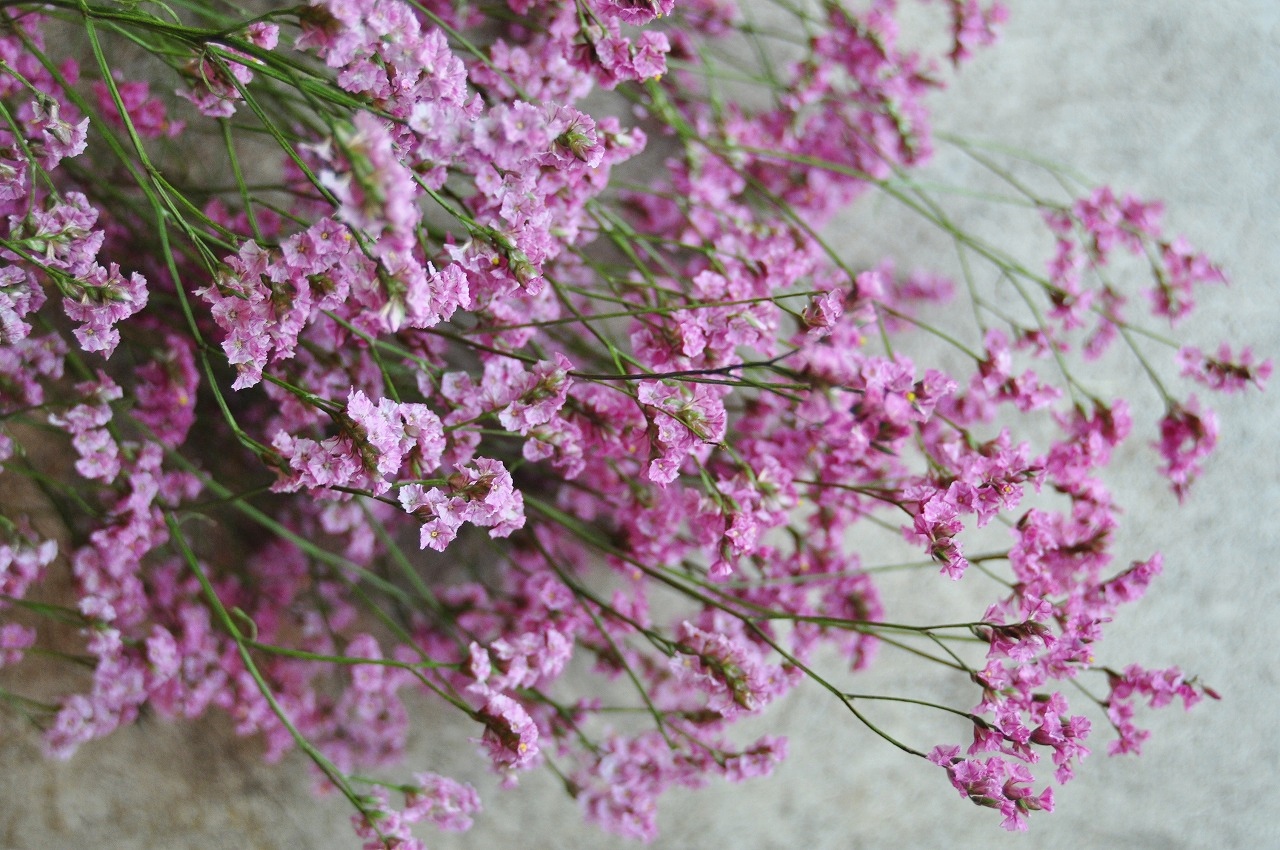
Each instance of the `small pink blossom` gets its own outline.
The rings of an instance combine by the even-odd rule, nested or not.
[[[415,789],[405,793],[405,807],[401,816],[409,823],[428,821],[439,829],[452,832],[468,831],[472,825],[472,815],[482,809],[479,795],[471,785],[432,773],[417,773],[413,775]]]
[[[1201,408],[1195,396],[1191,396],[1185,404],[1173,403],[1160,423],[1160,440],[1155,445],[1165,462],[1162,472],[1170,481],[1179,501],[1183,500],[1191,483],[1202,469],[1201,461],[1216,447],[1218,435],[1217,418],[1213,411]]]
[[[485,732],[480,740],[492,760],[494,767],[501,770],[529,768],[539,759],[539,735],[537,727],[523,706],[513,699],[502,694],[493,693],[489,695],[477,716],[485,725]]]
[[[1257,362],[1250,347],[1243,347],[1237,354],[1233,354],[1229,345],[1223,342],[1214,356],[1205,355],[1200,349],[1188,346],[1178,350],[1176,361],[1183,375],[1211,389],[1226,392],[1242,391],[1251,383],[1261,390],[1272,373],[1272,362],[1268,360]]]
[[[1027,829],[1026,815],[1038,811],[1052,812],[1054,808],[1052,789],[1047,788],[1037,796],[1029,786],[1033,779],[1031,774],[1023,765],[1011,763],[1001,758],[979,759],[962,759],[959,755],[959,747],[934,747],[928,756],[929,760],[945,769],[953,786],[965,797],[980,806],[999,810],[1004,817],[1001,825],[1008,831],[1023,831]]]
[[[498,414],[499,421],[504,428],[522,434],[528,434],[534,427],[548,423],[564,404],[573,380],[568,374],[573,365],[564,355],[557,354],[554,361],[544,361],[535,365],[515,389],[515,396],[510,404]]]
[[[16,665],[21,661],[27,649],[34,645],[36,638],[36,633],[33,628],[15,623],[7,623],[0,627],[0,667]]]

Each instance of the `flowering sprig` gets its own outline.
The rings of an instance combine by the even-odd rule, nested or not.
[[[63,23],[84,33],[93,61],[84,69],[43,40],[44,11],[7,8],[0,45],[0,461],[65,505],[73,587],[59,628],[77,630],[93,672],[42,719],[47,751],[61,758],[152,709],[167,719],[226,710],[239,734],[261,734],[269,760],[297,747],[316,765],[320,787],[346,796],[365,847],[421,847],[413,823],[465,830],[480,803],[471,786],[428,772],[402,784],[363,777],[401,757],[411,719],[400,692],[418,689],[465,714],[484,760],[509,785],[538,765],[557,771],[592,822],[629,837],[652,840],[664,790],[767,775],[787,752],[777,736],[737,745],[731,728],[810,679],[877,735],[939,766],[964,798],[1000,811],[1007,829],[1054,805],[1032,768],[1048,755],[1059,783],[1072,779],[1096,724],[1069,705],[1059,683],[1103,675],[1111,691],[1096,707],[1118,734],[1109,751],[1135,752],[1146,735],[1132,722],[1136,694],[1156,705],[1213,693],[1175,670],[1100,667],[1094,650],[1117,609],[1140,598],[1162,568],[1159,554],[1113,572],[1117,512],[1102,475],[1133,426],[1128,402],[1099,397],[1084,367],[1123,339],[1166,406],[1154,447],[1180,500],[1217,440],[1216,418],[1193,397],[1176,398],[1145,345],[1169,347],[1181,375],[1219,392],[1263,385],[1272,368],[1245,348],[1207,356],[1129,320],[1124,260],[1145,263],[1154,317],[1180,322],[1201,285],[1225,283],[1221,269],[1162,227],[1160,205],[1083,186],[1063,198],[1040,197],[980,149],[957,142],[1038,215],[1056,246],[1043,271],[970,233],[908,175],[937,148],[925,97],[977,48],[992,43],[1005,13],[998,3],[946,2],[948,48],[928,57],[904,43],[891,0],[792,11],[811,35],[800,58],[743,81],[771,95],[758,106],[721,90],[728,73],[702,45],[763,37],[720,3],[520,2],[461,10],[390,0],[318,1],[251,19],[198,4],[185,24],[136,8],[81,7]],[[939,275],[853,267],[822,228],[855,198],[877,191],[949,233],[961,252],[974,322],[923,319],[960,289]],[[895,622],[868,552],[853,549],[850,532],[883,526],[953,581],[983,571],[1001,588],[986,608],[938,626]],[[974,689],[969,706],[850,692],[840,683],[883,650],[937,663]],[[23,521],[0,518],[0,611],[21,608],[59,553]],[[972,745],[914,746],[877,727],[868,708],[883,699],[931,706],[970,725]],[[0,626],[0,662],[15,666],[42,637],[19,621]],[[201,128],[229,180],[185,173],[182,161]],[[129,42],[155,59],[148,80],[123,78],[112,51]],[[969,261],[988,263],[1017,296],[1012,305],[981,290]],[[1057,430],[1039,445],[1026,425],[1038,416]],[[1008,536],[993,552],[972,544],[998,527]],[[465,579],[441,569],[432,552],[468,567]],[[824,646],[845,659],[829,673]]]

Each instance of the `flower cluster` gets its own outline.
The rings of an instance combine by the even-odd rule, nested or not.
[[[57,7],[12,3],[0,17],[0,465],[39,482],[66,521],[66,552],[20,517],[0,516],[0,614],[57,610],[55,641],[20,618],[0,624],[0,667],[78,639],[90,671],[40,719],[48,753],[61,758],[150,710],[167,719],[226,711],[238,734],[259,734],[271,761],[298,747],[313,760],[320,789],[344,794],[365,848],[420,848],[414,824],[466,830],[481,804],[471,785],[427,771],[404,783],[378,778],[403,756],[411,719],[404,695],[421,692],[467,717],[475,750],[507,786],[538,765],[556,770],[591,821],[626,837],[653,839],[658,800],[667,789],[766,776],[787,753],[781,737],[738,742],[733,726],[814,677],[880,736],[842,681],[886,650],[941,662],[974,690],[967,706],[935,706],[973,722],[971,746],[897,747],[937,764],[965,799],[999,810],[1011,830],[1054,805],[1032,768],[1047,755],[1059,783],[1072,779],[1097,722],[1067,703],[1060,682],[1097,674],[1111,686],[1092,711],[1117,731],[1111,752],[1137,752],[1134,697],[1159,705],[1212,692],[1175,670],[1107,669],[1094,656],[1106,624],[1162,572],[1159,554],[1113,571],[1118,514],[1103,473],[1133,426],[1129,403],[1093,393],[1086,365],[1131,330],[1122,257],[1148,258],[1154,316],[1180,322],[1201,285],[1226,282],[1219,268],[1162,227],[1160,206],[1102,189],[1033,203],[1057,246],[1046,268],[988,256],[1027,295],[1025,315],[973,301],[974,322],[926,323],[959,289],[942,274],[853,267],[821,234],[833,215],[867,192],[896,193],[901,173],[927,164],[935,147],[925,98],[977,49],[993,43],[1006,13],[998,3],[944,2],[946,45],[934,56],[912,50],[899,31],[896,0],[793,10],[811,37],[795,60],[760,72],[765,98],[726,98],[716,55],[763,37],[722,0],[511,0],[505,5],[313,0],[254,18],[195,3],[186,24],[138,8],[79,8],[59,25],[84,32],[93,50],[61,52],[42,35]],[[875,552],[851,541],[880,527],[916,551],[920,595],[978,569],[999,576],[1000,595],[942,628],[897,622],[878,585]],[[1181,500],[1219,437],[1213,412],[1155,380],[1166,406],[1153,447]],[[1264,384],[1272,369],[1249,350],[1168,345],[1181,376],[1222,393]],[[67,565],[73,586],[56,607],[34,601],[50,566]],[[125,46],[153,52],[145,78],[126,79],[112,59]],[[188,161],[198,145],[214,172],[204,176]],[[919,329],[953,346],[941,357]],[[1006,534],[993,552],[972,545]]]

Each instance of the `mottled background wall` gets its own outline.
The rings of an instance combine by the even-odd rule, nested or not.
[[[956,797],[936,768],[899,755],[864,731],[813,687],[776,706],[771,716],[792,738],[793,759],[772,780],[673,797],[663,809],[660,848],[1031,847],[1280,847],[1280,735],[1276,734],[1280,583],[1273,561],[1280,548],[1280,418],[1275,396],[1222,400],[1222,449],[1182,512],[1145,466],[1122,466],[1117,489],[1128,508],[1127,556],[1140,557],[1156,547],[1166,550],[1166,574],[1143,603],[1111,628],[1114,660],[1139,658],[1155,666],[1176,663],[1203,674],[1226,698],[1184,717],[1178,709],[1149,716],[1155,734],[1141,760],[1092,757],[1079,780],[1060,792],[1058,814],[1034,819],[1030,837],[1003,835],[995,817]],[[1219,336],[1251,341],[1268,356],[1279,354],[1280,182],[1280,4],[1273,0],[1145,0],[1009,0],[1013,13],[1003,45],[978,59],[939,106],[939,127],[1001,140],[1054,157],[1123,189],[1167,199],[1169,224],[1229,266],[1233,291],[1208,293],[1193,327],[1204,342]],[[219,719],[183,726],[149,722],[85,747],[70,763],[46,764],[28,730],[6,718],[0,728],[0,848],[317,848],[354,848],[342,803],[313,801],[301,759],[273,769],[260,764],[256,743],[234,739]],[[519,793],[498,792],[462,739],[475,732],[453,718],[423,712],[414,744],[414,766],[469,777],[483,789],[489,808],[467,836],[425,836],[434,848],[604,848],[623,844],[585,827],[548,775],[530,775]],[[851,233],[890,234],[906,265],[929,265],[943,242],[919,244],[889,203],[867,203],[849,218]],[[1020,238],[1018,226],[991,212],[974,214],[971,224]],[[907,673],[890,668],[875,672],[877,688],[908,687]],[[963,165],[943,163],[944,175],[964,179]]]

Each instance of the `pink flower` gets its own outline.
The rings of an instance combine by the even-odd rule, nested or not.
[[[727,718],[760,710],[786,689],[789,678],[764,659],[760,650],[741,639],[717,632],[704,631],[685,620],[676,631],[678,652],[668,662],[676,680],[695,694],[705,695],[707,709]]]
[[[370,794],[362,797],[362,811],[352,815],[351,820],[356,835],[365,840],[362,846],[363,850],[426,850],[426,845],[413,836],[409,827],[411,821],[400,812],[391,808],[385,788],[375,787]]]
[[[1217,418],[1213,411],[1201,408],[1195,396],[1190,396],[1185,404],[1173,403],[1160,423],[1160,439],[1155,445],[1165,462],[1162,472],[1170,481],[1179,501],[1183,500],[1192,481],[1202,470],[1201,462],[1216,446],[1218,434]]]
[[[942,572],[954,581],[960,579],[970,564],[963,555],[960,543],[954,536],[964,529],[959,517],[959,511],[951,491],[926,494],[917,504],[913,526],[903,531],[908,541],[924,544],[932,558],[942,564]]]
[[[1225,285],[1227,281],[1226,275],[1203,254],[1195,251],[1183,238],[1179,237],[1170,242],[1160,244],[1161,269],[1157,273],[1157,286],[1149,291],[1153,313],[1167,317],[1171,324],[1175,324],[1189,314],[1194,306],[1192,294],[1195,286],[1205,284]]]
[[[438,488],[425,489],[419,484],[410,484],[400,489],[398,498],[405,511],[420,517],[425,520],[420,532],[420,547],[443,552],[454,539],[464,520],[453,510],[449,498]]]
[[[1246,346],[1233,356],[1228,343],[1222,343],[1215,356],[1206,356],[1200,349],[1190,346],[1179,349],[1176,359],[1182,375],[1212,389],[1225,392],[1243,391],[1250,382],[1259,389],[1263,388],[1272,371],[1272,361],[1256,362],[1252,350]]]
[[[539,759],[538,741],[539,735],[537,727],[523,706],[510,697],[494,693],[489,695],[477,716],[485,725],[485,731],[480,741],[489,754],[495,768],[502,770],[529,768]]]
[[[516,395],[510,404],[498,414],[500,424],[508,430],[527,435],[534,427],[548,423],[563,406],[573,380],[567,375],[573,365],[563,354],[557,354],[554,361],[541,361],[514,388]]]
[[[813,298],[803,314],[803,321],[807,332],[811,337],[819,338],[828,334],[829,330],[844,313],[846,293],[840,290],[831,290]]]
[[[138,134],[143,138],[178,137],[185,127],[185,122],[169,120],[164,102],[158,98],[151,96],[149,85],[146,81],[122,81],[117,79],[116,87],[123,107]],[[92,89],[98,102],[99,112],[114,126],[124,128],[124,123],[118,112],[107,85],[100,81],[93,81]]]
[[[969,58],[975,48],[992,45],[999,39],[997,28],[1008,19],[1008,9],[1001,3],[995,2],[983,9],[977,0],[948,0],[951,7],[953,37],[954,45],[950,55],[952,62],[957,64]]]
[[[61,108],[57,99],[41,97],[32,104],[33,119],[30,125],[31,130],[39,132],[40,149],[44,152],[40,159],[41,166],[47,171],[52,170],[62,159],[76,157],[86,149],[89,118],[82,118],[74,125],[60,116]]]
[[[26,650],[35,644],[36,636],[35,629],[15,623],[8,623],[0,627],[0,667],[15,665],[21,661]]]
[[[981,760],[960,758],[958,747],[939,746],[930,752],[928,759],[946,770],[953,786],[965,797],[980,806],[997,809],[1005,816],[1002,825],[1006,830],[1023,831],[1027,829],[1026,815],[1035,811],[1052,812],[1054,807],[1052,789],[1047,788],[1037,796],[1028,785],[1034,779],[1026,768],[999,758]]]
[[[573,642],[554,627],[537,632],[528,632],[509,638],[501,638],[493,642],[485,649],[472,642],[470,649],[470,668],[477,683],[470,688],[486,692],[535,687],[559,676],[572,654]]]
[[[40,581],[46,568],[57,555],[57,543],[53,540],[41,540],[24,523],[17,523],[10,539],[0,543],[0,595],[21,599],[25,597],[28,588]],[[5,603],[0,603],[0,608],[5,607]]]
[[[241,99],[240,88],[251,82],[254,76],[251,66],[259,65],[258,61],[236,50],[219,45],[222,50],[240,59],[202,57],[190,60],[184,69],[190,87],[176,90],[177,94],[192,103],[204,116],[214,118],[229,118],[235,113],[237,101]],[[244,41],[270,52],[277,46],[279,28],[276,24],[257,22],[246,27]]]
[[[443,831],[462,832],[472,828],[472,815],[482,809],[479,795],[471,785],[432,773],[415,773],[413,778],[416,787],[405,794],[405,806],[402,815],[406,822],[415,823],[426,820]]]
[[[702,445],[720,441],[725,435],[727,420],[726,412],[720,399],[721,395],[705,384],[681,385],[672,386],[661,381],[640,381],[636,398],[643,404],[649,406],[656,432],[655,442],[661,454],[650,463],[648,477],[657,484],[669,484],[675,480],[685,459],[699,451]]]

